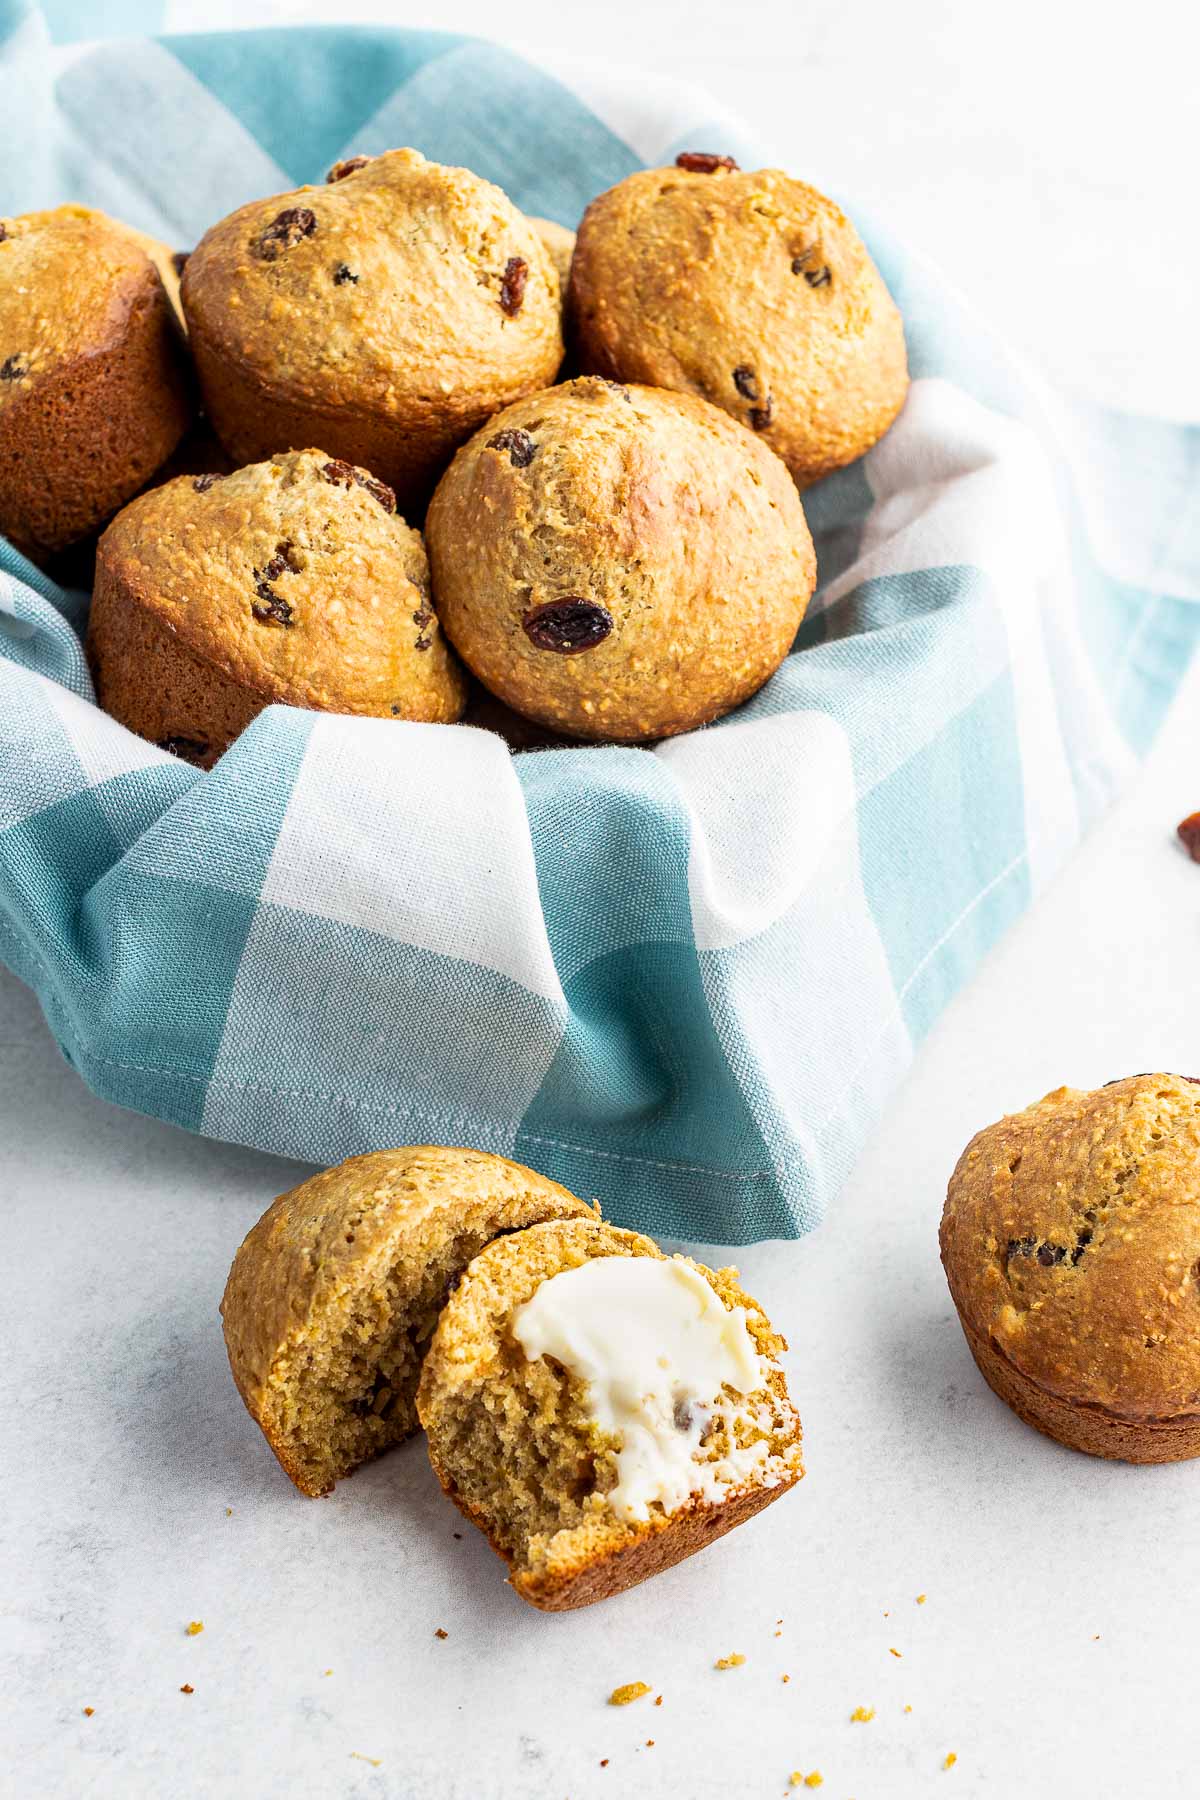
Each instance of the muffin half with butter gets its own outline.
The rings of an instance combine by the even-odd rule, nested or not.
[[[1091,1092],[1062,1088],[978,1133],[963,1153],[950,1181],[941,1227],[942,1260],[969,1347],[987,1383],[1022,1419],[1068,1446],[1099,1456],[1147,1464],[1200,1456],[1200,1084],[1168,1073],[1123,1078]]]
[[[802,1476],[800,1426],[777,1358],[786,1346],[730,1269],[714,1272],[684,1257],[667,1257],[649,1238],[588,1219],[560,1219],[496,1240],[474,1259],[444,1308],[422,1370],[416,1405],[434,1468],[445,1490],[509,1565],[511,1584],[521,1597],[545,1611],[574,1609],[619,1593],[701,1549],[782,1495]]]
[[[222,475],[212,472],[174,479],[140,497],[121,512],[100,539],[87,647],[100,703],[120,723],[201,767],[209,767],[259,712],[271,703],[390,719],[453,723],[466,703],[465,676],[438,629],[422,537],[396,514],[395,496],[373,473],[317,450],[304,450]]]

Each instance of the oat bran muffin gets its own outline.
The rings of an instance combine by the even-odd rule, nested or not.
[[[395,490],[406,514],[423,504],[452,451],[487,417],[514,399],[552,381],[562,359],[559,284],[538,233],[499,189],[466,170],[432,163],[410,148],[336,164],[324,185],[249,203],[210,229],[186,261],[181,297],[207,409],[222,442],[239,463],[317,442],[335,456],[368,467]]]
[[[306,1495],[322,1495],[364,1462],[407,1437],[416,1428],[415,1395],[421,1362],[447,1293],[472,1257],[497,1235],[555,1217],[592,1217],[591,1209],[559,1185],[502,1157],[478,1151],[419,1146],[355,1156],[279,1197],[252,1229],[234,1257],[221,1307],[231,1370],[241,1396],[288,1476]]]
[[[312,449],[220,474],[185,475],[149,491],[123,510],[100,539],[87,647],[101,706],[130,729],[202,767],[209,767],[259,712],[271,703],[387,718],[447,722],[457,719],[465,702],[465,677],[440,633],[430,600],[427,563],[420,534],[397,517],[393,493],[370,473]]]
[[[595,1221],[568,1219],[540,1224],[493,1242],[471,1262],[443,1310],[421,1373],[417,1404],[433,1467],[446,1491],[510,1566],[510,1582],[521,1597],[543,1610],[566,1610],[604,1599],[672,1566],[761,1510],[801,1478],[800,1429],[777,1357],[787,1347],[729,1269],[714,1272],[683,1257],[667,1258],[649,1238]]]
[[[689,730],[732,709],[756,691],[787,655],[815,584],[815,559],[800,500],[785,467],[761,439],[695,397],[586,378],[526,398],[493,419],[460,451],[436,490],[425,524],[437,603],[446,633],[481,682],[516,711],[564,735],[592,740],[642,742]]]
[[[1119,1079],[1092,1093],[1063,1088],[980,1132],[966,1148],[951,1179],[941,1226],[942,1261],[969,1346],[986,1381],[1024,1420],[1067,1445],[1100,1456],[1148,1464],[1200,1456],[1200,1084],[1174,1075],[1151,1074]]]
[[[591,202],[580,225],[572,267],[568,310],[580,368],[615,378],[694,393],[722,407],[761,436],[785,461],[802,488],[860,456],[884,434],[903,404],[909,381],[901,316],[854,227],[831,200],[779,170],[741,171],[727,158],[684,152],[675,167],[636,172]]]
[[[0,220],[0,532],[38,561],[83,539],[112,516],[153,475],[185,433],[192,411],[183,345],[162,280],[135,232],[98,212],[75,205]]]
[[[570,267],[576,240],[575,232],[551,220],[536,216],[529,216],[529,223],[533,226],[549,255],[559,279],[561,294],[565,296],[568,286]]]

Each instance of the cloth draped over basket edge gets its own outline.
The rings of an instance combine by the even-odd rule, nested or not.
[[[780,673],[731,720],[655,748],[509,753],[488,732],[269,709],[207,775],[131,735],[96,709],[78,634],[87,598],[62,592],[0,541],[0,957],[35,989],[62,1050],[99,1095],[204,1133],[320,1163],[405,1140],[468,1143],[514,1155],[602,1202],[614,1220],[693,1241],[728,1243],[799,1234],[820,1219],[923,1035],[1007,925],[1054,874],[1154,734],[1186,665],[1200,622],[1200,431],[1068,407],[1022,368],[921,261],[859,218],[906,321],[914,386],[901,420],[868,457],[805,495],[821,571],[813,609]],[[687,89],[560,63],[541,66],[477,40],[377,28],[310,28],[50,47],[38,12],[0,0],[0,61],[14,106],[0,120],[0,214],[77,198],[186,248],[212,220],[247,198],[317,179],[337,157],[406,143],[497,180],[523,208],[573,224],[592,193],[689,145],[732,150],[746,167],[771,160],[737,125]]]

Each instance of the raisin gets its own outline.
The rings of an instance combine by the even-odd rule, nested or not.
[[[519,468],[527,467],[531,462],[536,452],[536,445],[528,432],[520,428],[506,428],[487,441],[487,447],[500,452],[507,452],[513,466]]]
[[[262,569],[254,568],[253,575],[258,602],[252,605],[253,616],[264,624],[290,626],[294,623],[292,606],[269,585],[287,572],[297,572],[298,565],[295,559],[294,547],[289,540],[278,544],[274,553]]]
[[[12,354],[0,364],[0,381],[16,381],[24,378],[28,371],[27,366],[18,354]]]
[[[359,276],[351,271],[347,263],[341,262],[334,267],[332,279],[335,285],[344,285],[348,283],[358,284]]]
[[[708,174],[714,173],[718,169],[738,171],[739,165],[731,156],[721,154],[686,151],[678,154],[675,159],[676,166],[686,171]]]
[[[172,735],[160,741],[159,748],[178,758],[193,763],[198,763],[209,754],[209,745],[207,741],[192,738],[180,735]]]
[[[196,493],[205,493],[224,478],[221,474],[213,472],[206,472],[195,477],[193,481],[193,488]]]
[[[190,252],[177,251],[172,254],[171,259],[172,266],[177,276],[182,276],[184,270],[189,259]]]
[[[528,276],[528,266],[524,259],[517,257],[510,257],[507,262],[500,286],[499,302],[502,310],[507,317],[515,317],[522,307]]]
[[[746,365],[740,365],[733,370],[733,380],[739,394],[748,399],[758,400],[759,394],[757,377],[753,369]]]
[[[566,655],[580,654],[594,648],[608,637],[613,628],[613,617],[606,608],[594,602],[577,597],[568,598],[544,604],[526,614],[522,622],[526,634],[536,648]]]
[[[373,159],[366,155],[360,154],[337,162],[331,166],[326,175],[325,180],[327,184],[335,183],[352,174],[363,167]]]
[[[1039,1246],[1037,1253],[1037,1260],[1040,1266],[1045,1267],[1057,1266],[1065,1260],[1067,1253],[1064,1247],[1044,1243]]]
[[[395,514],[397,509],[396,495],[389,485],[371,475],[355,470],[356,483],[372,496],[388,514]]]
[[[693,1416],[691,1408],[686,1399],[680,1398],[675,1401],[673,1409],[673,1422],[676,1428],[682,1432],[686,1432],[691,1429],[693,1422]]]
[[[763,431],[771,425],[773,417],[773,401],[772,396],[768,394],[762,406],[751,409],[749,416],[752,427],[756,431]]]
[[[321,473],[324,479],[334,485],[350,488],[354,485],[362,487],[389,513],[396,513],[396,494],[387,484],[341,459],[331,459],[322,466]]]
[[[413,621],[422,632],[433,621],[434,617],[433,611],[427,604],[423,603],[420,608],[412,614]]]
[[[257,255],[263,260],[274,260],[306,238],[313,235],[317,227],[316,215],[308,207],[293,207],[281,211],[271,223],[260,233],[255,246]]]
[[[1183,819],[1177,827],[1177,834],[1184,845],[1193,861],[1200,862],[1200,812],[1196,812]],[[4,377],[4,369],[0,367],[0,377]]]
[[[831,272],[828,265],[824,265],[816,270],[804,270],[804,277],[809,286],[814,289],[831,284]]]

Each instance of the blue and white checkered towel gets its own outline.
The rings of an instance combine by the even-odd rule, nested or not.
[[[1056,871],[1158,726],[1200,625],[1200,432],[1068,411],[1012,362],[934,276],[867,223],[867,237],[907,321],[914,384],[904,415],[875,451],[806,495],[822,576],[815,608],[784,668],[733,720],[655,749],[568,750],[515,756],[485,731],[268,710],[209,774],[196,773],[98,712],[76,633],[82,609],[0,542],[0,955],[36,990],[62,1049],[97,1093],[192,1129],[321,1162],[397,1141],[469,1143],[513,1154],[603,1202],[615,1219],[682,1238],[729,1242],[800,1233],[820,1217],[925,1031],[1000,933]],[[528,62],[476,40],[366,28],[137,39],[51,50],[41,13],[0,0],[0,214],[73,199],[100,206],[182,248],[243,200],[317,180],[335,158],[406,144],[499,181],[522,208],[573,224],[594,192],[687,146],[734,151],[745,167],[771,160],[734,125],[680,87]]]

